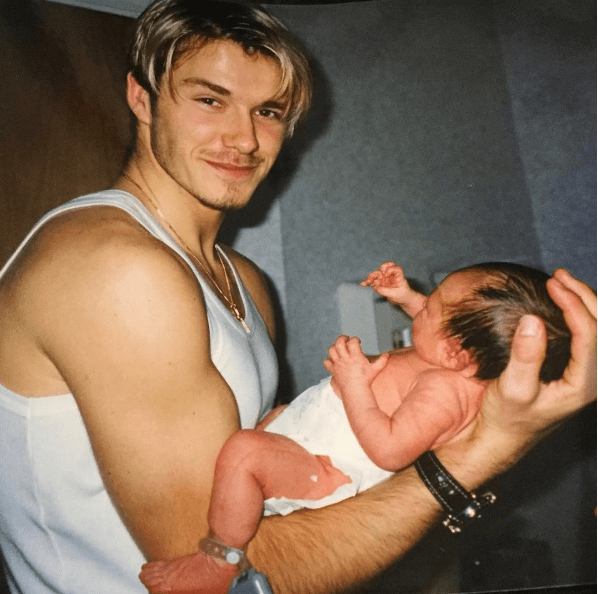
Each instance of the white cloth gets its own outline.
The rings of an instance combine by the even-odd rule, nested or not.
[[[142,594],[147,592],[137,577],[144,558],[122,522],[108,495],[96,464],[84,424],[72,394],[38,398],[25,398],[0,386],[0,547],[5,558],[10,589],[13,594]],[[43,223],[60,212],[76,208],[111,205],[126,211],[157,237],[177,252],[195,272],[204,294],[208,313],[212,360],[231,388],[238,403],[242,427],[251,428],[272,406],[278,378],[276,357],[265,326],[254,304],[235,273],[243,301],[250,334],[236,321],[203,280],[187,256],[137,199],[124,191],[106,191],[77,199],[60,207],[43,218],[26,238],[25,244]],[[0,277],[13,261],[14,255],[1,272]]]
[[[332,494],[318,500],[303,500],[283,498],[271,498],[265,501],[264,515],[280,514],[285,515],[301,508],[315,509],[332,504],[352,496],[386,479],[393,474],[376,466],[362,449],[349,424],[341,399],[334,394],[328,378],[309,388],[291,402],[289,406],[265,428],[266,431],[283,435],[297,442],[312,454],[329,456],[333,465],[351,478],[353,482],[341,486]]]

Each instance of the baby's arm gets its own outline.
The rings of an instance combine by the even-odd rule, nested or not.
[[[370,362],[361,351],[359,339],[340,336],[329,350],[329,358],[323,363],[332,376],[332,387],[342,400],[352,429],[365,452],[376,465],[387,470],[395,471],[407,466],[433,446],[437,446],[440,438],[448,440],[461,425],[463,418],[458,391],[443,373],[423,374],[400,405],[391,416],[382,411],[378,406],[371,388],[373,380],[388,361],[388,354],[383,354],[375,362]]]
[[[371,272],[361,284],[363,286],[371,286],[374,290],[394,304],[398,305],[412,318],[423,309],[426,300],[425,296],[411,288],[404,274],[402,267],[390,261],[382,263],[378,270]]]

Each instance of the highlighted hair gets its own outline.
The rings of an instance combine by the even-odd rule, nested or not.
[[[282,23],[260,7],[212,0],[159,0],[149,6],[138,19],[129,53],[129,70],[154,101],[157,98],[165,81],[172,93],[172,74],[182,58],[213,41],[230,40],[240,45],[248,55],[260,54],[274,60],[281,69],[281,82],[275,100],[282,100],[286,106],[283,118],[287,126],[287,135],[292,135],[296,124],[306,113],[311,102],[312,90],[312,77],[307,57]]]

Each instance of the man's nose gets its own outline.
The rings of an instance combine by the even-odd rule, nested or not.
[[[238,112],[230,114],[226,129],[223,134],[223,143],[228,148],[233,148],[244,154],[250,154],[254,152],[258,149],[259,145],[256,133],[255,124],[252,114]]]

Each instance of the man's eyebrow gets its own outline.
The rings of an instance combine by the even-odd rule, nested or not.
[[[269,100],[260,105],[260,108],[267,109],[271,109],[284,111],[286,107],[286,103],[284,103],[277,101],[273,100]]]
[[[216,93],[221,95],[228,96],[232,93],[226,88],[211,82],[205,79],[197,77],[189,77],[182,80],[183,85],[188,86],[202,86],[207,88]]]
[[[231,96],[231,91],[226,88],[199,77],[189,77],[182,80],[182,84],[189,87],[196,86],[201,86],[221,95],[226,96]],[[284,102],[273,100],[268,100],[259,106],[262,108],[278,110],[284,111],[287,104]]]

